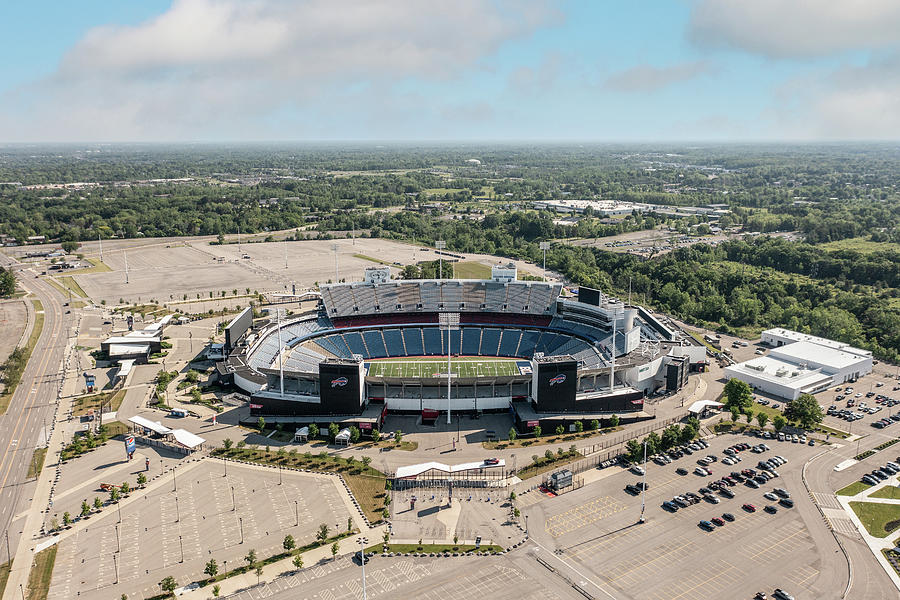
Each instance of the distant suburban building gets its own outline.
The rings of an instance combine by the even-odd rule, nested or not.
[[[854,381],[872,371],[872,353],[844,343],[781,328],[776,328],[762,332],[761,341],[772,347],[767,356],[762,356],[725,368],[727,378],[736,378],[746,382],[756,389],[789,400],[794,400],[804,393],[814,394],[837,384]]]

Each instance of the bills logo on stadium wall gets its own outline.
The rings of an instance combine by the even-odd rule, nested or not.
[[[551,386],[564,383],[566,380],[566,375],[561,373],[555,376],[549,380],[549,385]]]
[[[341,387],[345,386],[348,382],[348,379],[345,377],[338,377],[340,378],[333,379],[331,382],[331,386],[332,388],[337,387]]]

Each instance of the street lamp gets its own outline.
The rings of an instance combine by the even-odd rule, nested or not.
[[[639,523],[644,523],[645,519],[644,515],[645,509],[646,480],[646,469],[647,447],[647,439],[645,438],[643,446],[644,451],[643,458],[642,492],[641,503],[641,512],[639,520]]]
[[[539,247],[543,253],[543,277],[546,282],[546,251],[550,248],[550,243],[545,241],[539,243]]]
[[[360,561],[362,568],[362,596],[363,600],[367,600],[366,584],[365,571],[365,545],[368,540],[364,537],[360,537],[358,540],[360,544]]]
[[[451,359],[450,332],[454,330],[459,330],[459,323],[460,317],[459,313],[439,313],[439,322],[441,330],[447,332],[447,421],[447,425],[451,425]]]
[[[435,242],[435,246],[438,250],[442,250],[446,248],[446,242],[443,240],[439,240]],[[442,279],[442,255],[443,254],[439,253],[439,278],[437,279]]]

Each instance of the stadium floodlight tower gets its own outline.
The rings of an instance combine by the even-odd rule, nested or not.
[[[539,247],[543,252],[543,276],[545,282],[547,278],[546,275],[546,252],[550,246],[549,242],[539,242]]]
[[[448,312],[439,314],[439,322],[441,330],[447,332],[447,399],[448,403],[447,408],[447,424],[451,424],[451,359],[450,332],[453,330],[459,330],[460,317],[459,313],[451,313]]]
[[[435,241],[435,246],[437,250],[442,250],[446,248],[446,241],[442,240]],[[442,279],[442,255],[443,254],[439,253],[439,278],[437,279]]]

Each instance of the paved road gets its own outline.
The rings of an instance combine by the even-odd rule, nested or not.
[[[45,425],[49,429],[53,421],[59,383],[63,375],[61,370],[67,336],[68,323],[62,298],[51,286],[36,278],[31,270],[19,271],[19,284],[42,302],[44,310],[44,323],[43,330],[6,413],[0,417],[0,526],[4,532],[8,531],[11,550],[14,555],[21,531],[21,520],[15,517],[30,507],[32,484],[26,480],[27,470],[35,448],[46,443]],[[7,558],[4,539],[0,561],[6,562]]]

